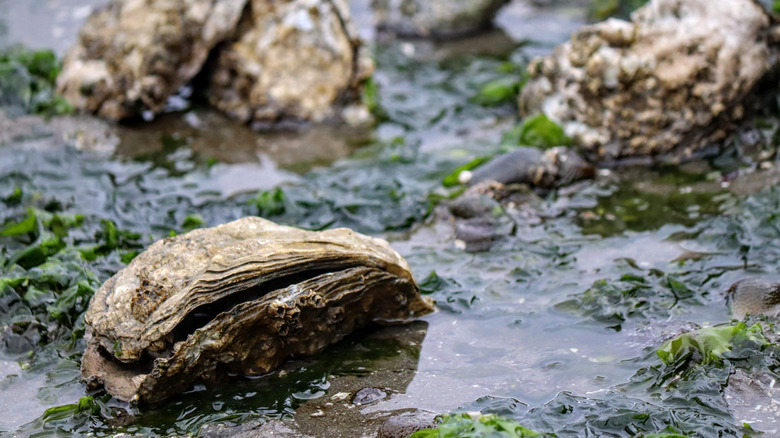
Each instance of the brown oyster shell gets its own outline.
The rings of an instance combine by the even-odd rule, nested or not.
[[[188,389],[198,380],[207,381],[224,372],[255,375],[269,372],[288,357],[314,354],[352,332],[373,322],[384,323],[403,322],[432,311],[431,303],[422,298],[405,260],[384,241],[343,229],[314,232],[278,225],[260,218],[249,217],[208,229],[200,229],[156,242],[96,291],[85,316],[87,348],[82,360],[82,378],[91,386],[102,386],[115,397],[126,401],[156,402]]]

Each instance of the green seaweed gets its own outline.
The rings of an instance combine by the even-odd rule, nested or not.
[[[499,76],[491,79],[483,83],[480,87],[476,95],[471,98],[472,102],[476,103],[483,106],[496,106],[508,103],[515,104],[518,95],[527,81],[527,73],[524,66],[511,61],[507,61],[498,66],[496,70]]]
[[[522,123],[504,134],[502,141],[502,145],[509,147],[516,146],[532,146],[542,148],[547,148],[557,146],[567,146],[571,144],[571,139],[565,135],[562,127],[548,118],[543,112],[523,120]]]
[[[56,79],[61,69],[61,65],[55,54],[49,50],[31,51],[20,46],[16,46],[0,51],[0,107],[9,106],[19,106],[27,112],[49,116],[73,113],[73,109],[62,96],[55,94]]]
[[[478,157],[465,164],[458,167],[452,172],[443,178],[442,183],[443,187],[452,187],[460,184],[459,178],[461,173],[464,171],[471,170],[483,164],[491,159],[493,157]]]
[[[454,246],[442,223],[424,222],[435,203],[457,192],[442,189],[442,179],[460,164],[497,149],[498,133],[480,127],[486,121],[515,116],[510,104],[487,108],[467,101],[496,76],[497,59],[477,56],[438,61],[407,56],[392,48],[378,57],[375,97],[388,116],[376,129],[378,140],[353,156],[266,192],[225,197],[215,190],[209,169],[197,165],[185,137],[162,138],[169,150],[162,164],[149,157],[127,162],[64,148],[53,148],[44,154],[13,143],[2,147],[0,180],[0,276],[0,324],[5,329],[1,353],[22,364],[21,378],[43,376],[41,408],[66,404],[48,413],[46,424],[34,422],[10,434],[108,435],[120,432],[145,435],[192,435],[206,422],[241,423],[251,418],[290,416],[304,400],[327,395],[330,375],[368,376],[394,354],[414,355],[407,338],[375,346],[356,337],[289,367],[287,371],[250,379],[235,376],[228,382],[205,389],[197,387],[168,404],[124,413],[73,407],[85,391],[78,379],[79,356],[84,347],[82,311],[92,290],[132,259],[144,246],[169,234],[205,224],[219,224],[247,215],[270,215],[275,221],[313,229],[346,226],[394,240],[420,280],[421,289],[438,303],[428,344],[452,340],[440,324],[451,324],[458,342],[442,342],[440,351],[427,350],[440,366],[441,378],[459,376],[469,391],[486,380],[448,369],[447,361],[491,373],[491,396],[478,399],[476,409],[495,413],[535,431],[563,437],[596,436],[749,436],[752,431],[732,418],[722,392],[733,369],[775,373],[777,349],[748,338],[717,349],[719,359],[705,363],[693,342],[682,343],[668,365],[658,355],[667,332],[727,316],[724,302],[717,294],[739,275],[777,274],[780,196],[776,188],[747,198],[705,193],[671,204],[647,190],[623,191],[613,180],[586,182],[574,194],[554,191],[517,221],[517,229],[484,254],[468,254]],[[665,245],[679,241],[701,253],[644,266],[626,259],[591,270],[580,266],[582,250],[631,246],[644,238]],[[597,376],[572,369],[588,359],[569,359],[568,346],[576,346],[596,360],[609,355],[615,360],[600,362]],[[578,379],[624,383],[583,383],[596,391],[582,395],[554,390],[569,371]],[[531,388],[517,380],[526,369],[540,374]],[[601,220],[597,227],[578,216],[590,211]],[[690,185],[702,179],[673,179],[667,185]],[[657,182],[669,175],[653,175],[640,182]],[[555,311],[549,305],[570,300]],[[441,137],[454,143],[438,147]],[[13,389],[12,377],[1,383]],[[72,391],[58,400],[63,387]],[[607,342],[596,346],[591,336]]]
[[[483,85],[476,96],[472,100],[476,103],[485,106],[494,106],[510,102],[514,102],[522,86],[522,81],[509,77],[491,80]]]
[[[671,366],[678,362],[691,359],[704,365],[722,363],[725,353],[732,351],[733,344],[748,341],[767,346],[768,342],[763,335],[761,325],[757,323],[748,327],[745,323],[741,322],[736,325],[704,328],[690,333],[686,333],[666,342],[656,353],[666,366]]]
[[[262,217],[266,218],[283,214],[286,210],[285,203],[285,195],[281,188],[275,188],[271,190],[259,192],[252,202],[257,209],[257,214]]]
[[[76,436],[88,434],[93,431],[96,425],[106,421],[117,421],[122,411],[109,405],[110,396],[83,396],[75,403],[56,406],[48,409],[37,419],[22,427],[28,430],[36,430],[40,434],[60,436]]]
[[[628,321],[635,323],[667,318],[673,315],[704,304],[703,297],[707,293],[698,289],[708,277],[696,271],[679,274],[671,274],[656,270],[643,272],[625,261],[621,264],[627,272],[616,280],[601,279],[594,282],[585,292],[571,296],[555,305],[556,310],[568,313],[577,314],[598,321],[619,332]]]
[[[182,224],[182,229],[186,231],[190,231],[194,229],[204,227],[206,224],[204,220],[201,215],[197,214],[187,215]]]
[[[437,418],[438,426],[433,429],[426,429],[415,432],[409,438],[455,438],[459,437],[480,438],[534,438],[544,436],[539,433],[524,427],[513,420],[492,415],[488,415],[475,419],[464,412],[463,414],[446,414]]]
[[[755,431],[749,425],[736,422],[730,413],[724,390],[735,370],[740,369],[749,375],[765,373],[776,377],[776,370],[780,362],[780,347],[766,338],[761,327],[764,321],[736,322],[731,325],[700,329],[679,336],[665,343],[659,348],[648,348],[644,357],[632,361],[642,365],[627,382],[616,385],[597,395],[586,397],[563,392],[543,405],[526,410],[509,399],[481,401],[465,408],[479,410],[483,413],[497,412],[541,433],[554,433],[557,437],[594,436],[679,437],[698,436],[754,436]]]

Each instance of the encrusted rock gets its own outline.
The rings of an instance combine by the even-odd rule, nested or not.
[[[470,34],[485,28],[489,26],[498,10],[510,0],[373,0],[372,4],[375,14],[377,27],[391,31],[402,36],[411,36],[445,38]]]
[[[168,97],[176,92],[199,72],[213,47],[233,34],[247,0],[115,0],[89,18],[80,33],[78,42],[65,57],[62,71],[58,78],[58,91],[77,109],[116,120],[139,115],[144,111],[159,112],[165,107]]]
[[[362,119],[369,119],[368,112],[358,104],[360,87],[373,71],[373,62],[359,55],[360,43],[351,24],[347,0],[251,0],[249,13],[242,20],[236,38],[221,50],[211,75],[210,102],[232,116],[245,121],[275,122],[281,119],[301,119],[319,121],[332,117],[354,119],[354,113],[363,114]]]
[[[404,322],[433,310],[431,304],[422,298],[406,262],[386,242],[343,229],[313,232],[277,225],[261,218],[247,217],[221,226],[198,230],[156,242],[96,291],[85,316],[87,348],[82,360],[82,377],[90,387],[102,387],[119,399],[153,403],[188,389],[197,381],[208,381],[225,372],[254,375],[267,373],[289,357],[314,354],[350,333],[371,323],[393,323]]]
[[[607,161],[625,157],[666,154],[674,159],[683,159],[710,143],[723,139],[744,113],[743,100],[775,65],[776,53],[773,43],[771,19],[754,0],[653,0],[633,14],[631,22],[613,19],[584,28],[547,57],[535,60],[529,67],[531,78],[519,97],[520,113],[527,115],[542,112],[563,126],[566,133],[582,146],[592,160]]]

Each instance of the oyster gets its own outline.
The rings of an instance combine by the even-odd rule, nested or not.
[[[82,377],[91,388],[102,386],[120,400],[143,402],[156,402],[188,389],[198,380],[208,381],[225,372],[253,375],[268,373],[289,357],[315,354],[354,331],[371,323],[399,323],[430,312],[433,306],[422,297],[405,260],[384,241],[343,229],[314,232],[278,225],[261,218],[249,217],[208,229],[200,229],[156,242],[96,291],[85,316],[87,348],[82,360]]]

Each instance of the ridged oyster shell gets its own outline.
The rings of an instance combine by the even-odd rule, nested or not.
[[[108,281],[96,293],[85,316],[87,348],[82,360],[82,377],[90,387],[104,386],[107,391],[123,401],[156,402],[188,389],[198,380],[207,381],[225,372],[254,375],[269,372],[289,357],[316,353],[352,332],[373,322],[392,323],[403,322],[433,311],[431,304],[422,298],[405,260],[384,241],[343,229],[314,232],[278,225],[261,218],[249,217],[209,229],[200,229],[156,242]]]

